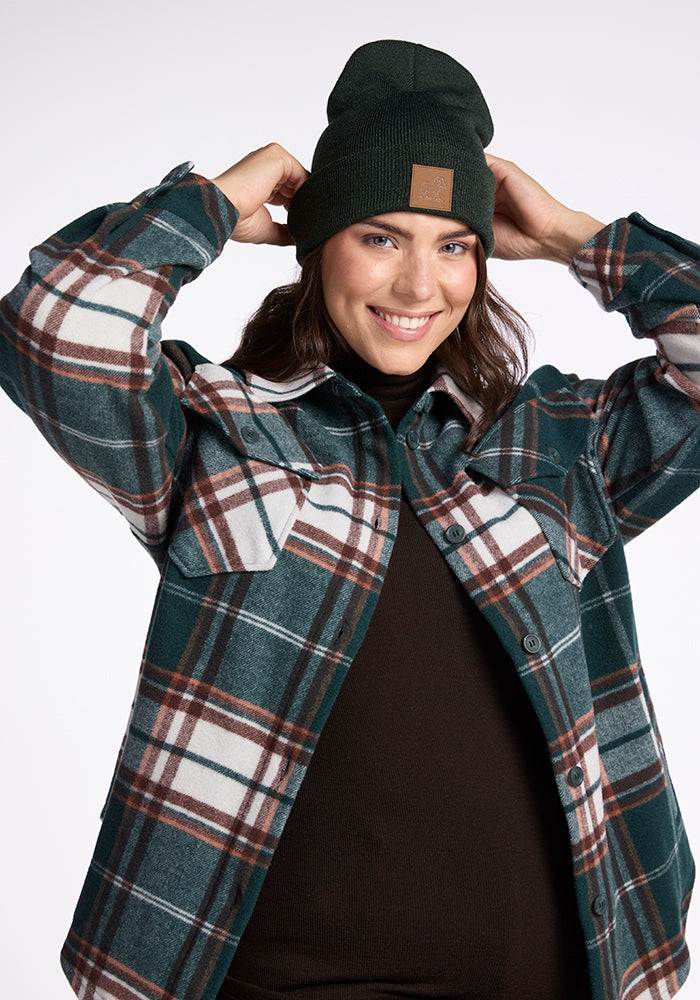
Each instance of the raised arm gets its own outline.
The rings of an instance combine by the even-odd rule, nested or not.
[[[213,183],[189,172],[189,164],[175,169],[161,184],[127,203],[96,209],[69,225],[31,252],[31,263],[17,286],[0,302],[0,383],[12,400],[29,415],[54,449],[91,485],[125,515],[136,537],[159,560],[168,532],[173,480],[183,454],[186,426],[179,400],[185,385],[178,369],[160,350],[161,323],[181,287],[217,257],[231,236],[245,242],[287,243],[286,227],[271,220],[264,201],[285,205],[306,174],[301,164],[275,144],[248,156]]]
[[[578,250],[603,227],[603,223],[583,212],[572,210],[558,201],[537,182],[514,163],[486,153],[487,162],[497,181],[493,226],[495,242],[494,257],[507,260],[544,259],[568,265]]]
[[[572,387],[594,413],[599,427],[596,443],[609,494],[624,536],[629,539],[647,527],[700,485],[700,247],[652,225],[636,214],[606,226],[591,216],[566,208],[512,162],[489,156],[487,160],[498,181],[494,216],[495,256],[508,260],[543,259],[567,264],[578,281],[591,292],[607,312],[622,312],[636,338],[647,338],[655,344],[656,356],[632,361],[603,380],[570,377]]]
[[[182,388],[175,369],[166,363],[159,349],[161,323],[182,284],[195,278],[221,251],[236,222],[235,211],[213,184],[191,173],[185,164],[128,204],[111,205],[86,214],[31,251],[31,264],[16,287],[0,303],[0,381],[7,393],[31,418],[50,444],[80,475],[124,514],[136,536],[158,559],[165,537],[174,471],[182,451],[186,424],[177,400]]]

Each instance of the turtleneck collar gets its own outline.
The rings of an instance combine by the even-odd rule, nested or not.
[[[431,384],[433,372],[433,359],[429,358],[422,367],[415,372],[405,375],[387,374],[371,365],[352,350],[340,358],[334,366],[335,370],[351,381],[367,395],[379,402],[394,430],[410,406]]]

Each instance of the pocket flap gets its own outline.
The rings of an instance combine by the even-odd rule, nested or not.
[[[207,363],[197,366],[187,385],[182,401],[183,405],[195,412],[224,434],[242,456],[282,468],[313,480],[319,479],[321,474],[319,465],[309,448],[297,436],[284,414],[270,403],[253,399],[249,390],[235,373],[221,366]]]
[[[273,568],[305,500],[310,481],[289,470],[253,459],[244,459],[239,463],[210,473],[198,454],[193,467],[194,476],[184,495],[182,508],[171,543],[170,557],[185,576],[198,576],[231,572],[265,571]]]

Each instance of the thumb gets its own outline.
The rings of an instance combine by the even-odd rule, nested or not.
[[[246,218],[240,219],[233,231],[230,239],[235,242],[283,246],[293,244],[286,224],[275,221],[266,206],[262,205],[254,213]]]

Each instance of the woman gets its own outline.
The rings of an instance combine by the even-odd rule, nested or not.
[[[334,90],[310,175],[276,144],[257,151],[211,182],[180,169],[131,204],[89,213],[35,251],[31,268],[3,304],[3,366],[9,391],[63,456],[123,513],[162,571],[139,687],[96,848],[61,960],[77,995],[88,998],[338,997],[649,998],[676,993],[688,973],[683,931],[693,867],[639,664],[622,545],[691,492],[699,457],[698,248],[635,217],[607,225],[560,205],[512,164],[483,154],[493,132],[488,109],[472,76],[446,55],[411,43],[383,41],[354,52]],[[603,382],[576,380],[544,367],[519,386],[523,338],[514,313],[486,287],[485,258],[561,260],[609,308],[624,311],[636,336],[655,336],[659,357],[632,363]],[[304,268],[299,285],[269,296],[229,364],[215,366],[186,344],[159,343],[160,322],[180,287],[221,251],[229,237],[244,242],[295,243]],[[289,228],[269,218],[269,203],[287,206]]]

